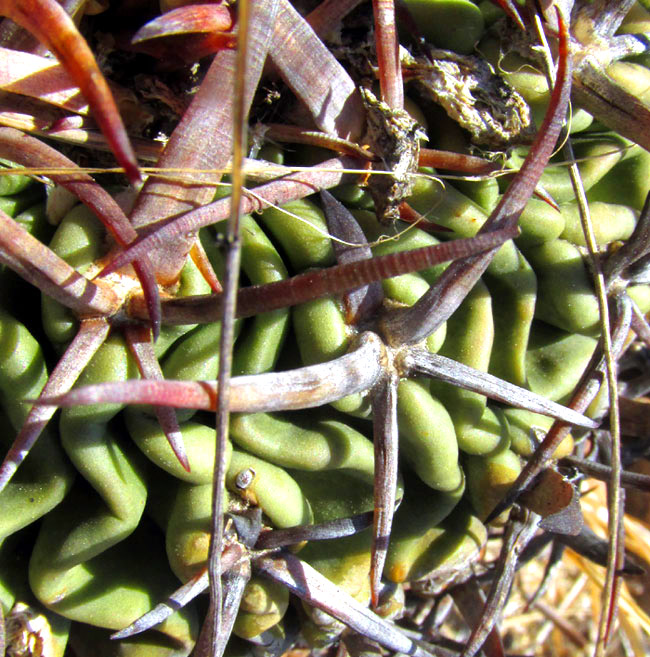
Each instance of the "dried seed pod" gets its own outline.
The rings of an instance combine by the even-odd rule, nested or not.
[[[540,126],[550,100],[550,92],[546,76],[542,71],[538,62],[532,62],[516,53],[517,39],[510,35],[500,43],[497,39],[488,36],[481,41],[478,48],[488,61],[500,74],[523,98],[528,103],[534,124]],[[571,133],[579,133],[589,128],[594,120],[591,114],[580,107],[573,107],[571,114],[569,127]]]

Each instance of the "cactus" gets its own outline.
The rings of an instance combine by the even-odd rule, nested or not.
[[[434,636],[408,626],[417,592],[440,597],[450,589],[470,627],[465,656],[504,649],[494,626],[520,553],[538,529],[559,541],[558,517],[579,516],[577,491],[569,482],[534,487],[539,470],[573,453],[575,440],[598,428],[609,407],[602,305],[568,169],[555,152],[573,86],[573,119],[564,136],[574,145],[612,314],[611,351],[618,355],[629,326],[647,342],[650,292],[646,276],[648,204],[647,110],[634,86],[648,69],[615,59],[642,54],[639,40],[616,32],[633,3],[576,2],[572,12],[522,13],[508,0],[481,7],[467,0],[409,0],[400,19],[400,39],[411,52],[399,62],[393,2],[373,1],[380,102],[346,42],[342,59],[356,75],[355,81],[320,40],[356,3],[324,4],[304,20],[288,0],[240,3],[239,12],[220,4],[173,3],[133,37],[134,49],[179,62],[217,52],[135,202],[121,189],[101,186],[74,162],[30,134],[0,126],[0,155],[11,173],[0,176],[0,418],[8,451],[0,470],[0,600],[11,654],[118,654],[148,657],[236,654],[279,655],[293,648],[440,654]],[[42,40],[62,63],[44,77],[70,76],[86,98],[106,141],[132,183],[141,175],[135,157],[151,157],[156,144],[139,138],[133,152],[108,87],[68,14],[53,0],[0,1],[0,11]],[[311,116],[295,126],[270,125],[254,136],[249,169],[259,184],[240,198],[241,169],[235,165],[232,194],[219,178],[233,150],[241,166],[241,132],[230,126],[249,112],[267,55]],[[539,57],[517,27],[540,25],[560,52],[550,85],[542,73],[496,75],[476,53],[498,60],[499,50],[513,44],[512,62]],[[488,537],[502,527],[502,547],[483,613],[471,563],[479,562]],[[73,99],[56,100],[64,117],[47,128],[34,104],[32,120],[44,134],[77,141],[88,132],[69,128]],[[502,91],[477,103],[452,99],[450,69],[472,89]],[[588,58],[587,27],[612,51],[604,73]],[[471,141],[501,154],[501,164],[468,154]],[[232,201],[242,208],[238,231],[222,227]],[[439,171],[475,172],[481,179],[439,181]],[[46,66],[33,44],[19,65]],[[223,602],[212,587],[208,611],[199,594],[221,580]],[[42,171],[51,182],[46,206],[42,184],[29,176]],[[406,109],[429,125],[428,144]],[[639,115],[633,121],[621,110],[633,98]],[[273,141],[306,145],[283,151]],[[232,264],[240,262],[243,281],[238,285]],[[239,52],[231,25],[237,16]]]

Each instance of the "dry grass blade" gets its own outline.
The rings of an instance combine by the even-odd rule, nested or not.
[[[268,38],[260,44],[252,43],[249,50],[250,28],[257,22],[261,28],[263,18],[269,17],[273,23],[278,10],[278,2],[267,3],[266,15],[252,12],[248,0],[244,0],[238,6],[238,31],[233,108],[233,178],[231,214],[227,224],[225,247],[225,272],[219,348],[219,377],[217,385],[216,418],[216,446],[213,472],[212,507],[208,569],[210,588],[210,612],[204,623],[202,634],[206,639],[199,638],[199,655],[206,654],[212,657],[220,657],[224,650],[234,622],[246,581],[250,578],[250,565],[246,574],[239,577],[234,573],[235,580],[228,580],[232,585],[224,600],[222,591],[221,568],[221,557],[223,549],[223,533],[226,473],[226,449],[229,431],[230,407],[230,387],[233,353],[235,311],[241,259],[241,200],[245,179],[242,169],[247,133],[248,111],[252,97],[247,98],[248,86],[248,69],[255,64],[254,60],[264,60],[270,43]]]
[[[621,522],[622,508],[621,483],[620,425],[617,388],[617,375],[612,344],[610,320],[605,280],[601,264],[586,196],[570,141],[564,145],[565,154],[571,162],[569,170],[573,187],[578,201],[582,226],[588,248],[598,302],[601,325],[602,345],[605,362],[605,372],[609,395],[610,429],[612,441],[612,467],[610,479],[610,505],[609,509],[610,547],[608,558],[606,584],[603,591],[607,611],[603,610],[599,627],[599,636],[597,654],[603,655],[607,644],[614,618],[618,592],[616,572],[622,568],[624,556],[621,548],[623,539]]]
[[[618,637],[612,637],[611,643],[615,645],[614,639],[624,635],[634,645],[634,655],[644,655],[647,651],[647,636],[650,636],[650,618],[647,613],[647,608],[636,599],[632,592],[636,587],[633,579],[629,584],[623,582],[618,603]],[[608,534],[606,515],[602,512],[608,505],[606,487],[604,483],[589,481],[585,484],[589,492],[583,497],[582,505],[586,521],[596,532],[603,543],[607,543],[604,537]],[[596,618],[606,611],[602,596],[602,591],[605,584],[605,564],[597,565],[587,558],[572,552],[568,552],[566,562],[578,567],[592,585],[590,617]],[[626,513],[623,517],[625,525],[625,537],[626,549],[644,560],[647,553],[648,531],[647,524]],[[587,648],[586,654],[592,654],[597,649],[595,631]],[[606,561],[606,548],[602,554]]]
[[[596,655],[603,655],[606,648],[614,620],[619,587],[617,572],[623,568],[624,555],[622,547],[623,541],[621,478],[621,443],[616,371],[612,343],[610,321],[605,279],[591,220],[589,206],[584,188],[571,143],[569,138],[562,149],[566,159],[570,162],[569,173],[575,196],[577,200],[582,227],[587,245],[599,310],[606,379],[609,392],[610,431],[612,442],[612,459],[609,486],[609,520],[610,540],[607,563],[607,571],[603,596],[606,602],[600,619]],[[601,28],[604,32],[612,34],[629,10],[622,3],[611,11],[610,20],[613,24],[612,28],[603,27],[607,20],[608,11],[601,12],[599,19]],[[549,80],[553,77],[548,45],[544,42],[544,32],[538,19],[536,23],[537,32],[545,47],[546,57],[546,75]],[[583,70],[579,78],[584,79]]]

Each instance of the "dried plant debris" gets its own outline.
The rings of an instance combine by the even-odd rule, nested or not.
[[[426,135],[416,121],[405,110],[392,110],[384,103],[380,101],[367,89],[362,89],[362,95],[366,109],[367,129],[364,139],[371,151],[379,158],[381,170],[388,171],[391,175],[379,175],[370,177],[368,187],[373,199],[378,216],[382,222],[396,221],[399,217],[398,206],[412,191],[414,184],[413,174],[417,171],[421,139],[425,139]]]
[[[644,70],[634,68],[639,65],[633,59],[646,56],[650,45],[647,35],[647,12],[631,0],[596,0],[577,0],[570,3],[572,26],[572,49],[575,59],[573,90],[575,105],[588,112],[610,129],[648,149],[650,145],[650,114],[643,96],[648,85]],[[531,37],[532,31],[513,32],[505,22],[496,24],[500,53],[498,59],[490,56],[493,65],[504,69],[507,80],[523,69],[542,71],[540,45]],[[533,90],[535,85],[528,83],[528,92],[538,95],[544,93],[541,89]],[[549,21],[554,22],[553,11],[546,11]],[[507,58],[508,53],[517,53],[521,58]]]
[[[7,81],[0,116],[0,436],[8,451],[0,467],[0,606],[7,655],[162,657],[321,655],[505,655],[507,650],[550,654],[543,637],[586,655],[600,640],[580,593],[612,552],[619,562],[613,578],[643,577],[643,520],[615,551],[601,529],[606,497],[591,479],[617,478],[616,426],[602,423],[611,411],[603,385],[609,363],[619,358],[623,417],[620,485],[647,492],[649,479],[632,460],[647,457],[641,418],[647,386],[650,289],[647,276],[650,170],[649,154],[619,134],[586,133],[592,117],[576,109],[570,128],[564,126],[573,86],[584,83],[588,48],[609,44],[629,53],[641,39],[615,34],[633,3],[616,2],[520,4],[503,0],[502,34],[538,33],[551,76],[533,107],[539,128],[535,131],[523,99],[531,89],[504,68],[515,92],[482,60],[489,36],[478,5],[462,0],[436,6],[451,43],[436,44],[440,30],[422,30],[433,43],[402,35],[419,57],[400,61],[395,18],[407,33],[425,2],[377,0],[345,22],[357,0],[295,4],[285,0],[204,4],[165,2],[141,16],[139,3],[115,3],[82,26],[91,37],[87,45],[68,16],[89,3],[47,0],[0,0],[0,10],[34,32],[62,61],[51,67],[30,38],[11,53],[13,71],[39,64],[19,85],[33,97],[21,102]],[[155,124],[170,128],[166,147],[135,134],[133,152],[91,53],[94,29],[123,11],[124,32],[109,43],[118,62],[125,47],[135,70],[119,73],[121,82],[145,77]],[[610,305],[612,358],[603,355],[604,320],[594,288],[578,207],[563,162],[551,159],[560,139],[574,140]],[[113,189],[35,134],[86,145],[82,163],[105,163],[92,148],[109,146],[132,182],[144,161],[155,163],[142,187]],[[243,153],[243,127],[278,73],[305,114],[288,116],[278,102],[272,123],[255,131],[253,152]],[[643,655],[650,627],[622,586],[620,625],[608,628],[614,651],[625,642]],[[317,34],[338,27],[342,44],[362,33],[364,91]],[[420,96],[443,106],[462,128],[447,141],[425,102],[405,113],[402,93],[418,86]],[[519,143],[506,179],[493,178],[496,166],[466,154],[470,142],[501,152]],[[170,52],[202,74],[187,80],[197,91],[187,98],[156,58]],[[453,52],[458,8],[473,18]],[[72,91],[53,96],[37,83],[68,80]],[[439,182],[423,166],[471,177]],[[232,205],[246,213],[223,229]],[[249,184],[238,192],[241,170],[243,155]],[[611,620],[616,597],[600,604]],[[55,188],[45,204],[42,178]],[[571,582],[554,578],[558,568],[570,573]],[[104,132],[91,131],[93,116]]]
[[[473,143],[493,150],[502,149],[513,144],[530,142],[534,132],[528,105],[518,92],[501,77],[494,70],[485,60],[473,55],[459,55],[452,52],[429,48],[425,56],[417,56],[404,61],[405,73],[423,97],[443,107],[449,116],[470,133]]]

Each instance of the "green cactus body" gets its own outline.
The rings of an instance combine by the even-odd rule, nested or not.
[[[453,514],[465,490],[465,481],[454,492],[436,492],[418,482],[410,486],[403,504],[396,515],[394,531],[387,559],[385,570],[386,577],[394,582],[417,581],[435,573],[446,564],[451,565],[454,554],[463,541],[456,533],[452,536],[444,521]],[[475,548],[480,549],[485,540],[485,528],[477,530]],[[467,516],[466,510],[459,510],[460,515]]]
[[[370,604],[374,528],[323,540],[299,538],[268,549],[236,537],[233,518],[261,509],[261,537],[351,518],[364,523],[377,504],[372,420],[380,386],[394,385],[399,448],[394,520],[382,576],[394,592],[381,614],[398,617],[411,588],[444,586],[477,559],[489,536],[485,521],[515,480],[554,420],[438,379],[432,381],[406,358],[417,352],[432,361],[434,355],[494,376],[560,403],[567,403],[596,349],[601,323],[578,210],[566,165],[557,154],[538,185],[558,203],[559,209],[535,197],[528,202],[519,219],[520,235],[500,246],[484,274],[452,314],[425,338],[400,341],[389,320],[402,317],[440,281],[448,263],[381,280],[377,302],[363,318],[352,317],[350,295],[330,295],[235,321],[232,375],[250,377],[339,360],[355,351],[368,334],[379,344],[381,376],[367,389],[340,397],[321,409],[232,413],[225,447],[227,538],[251,571],[267,556],[295,554],[363,606]],[[152,406],[103,403],[62,409],[0,496],[0,602],[5,618],[24,613],[23,603],[50,628],[52,657],[63,657],[67,640],[75,654],[108,657],[186,657],[198,639],[197,611],[205,604],[192,602],[170,614],[154,631],[115,643],[109,633],[124,628],[206,570],[210,543],[215,451],[214,411],[179,408],[176,414],[190,468],[188,472],[175,456]],[[396,254],[476,235],[500,202],[529,148],[515,144],[510,151],[504,177],[440,182],[432,169],[422,169],[406,202],[434,226],[385,225],[376,218],[367,186],[345,182],[334,194],[349,206],[375,257]],[[28,285],[9,270],[10,257],[0,264],[0,428],[2,443],[9,445],[48,380],[48,371],[75,337],[80,318],[44,294],[39,318],[17,298]],[[575,107],[571,127],[597,242],[604,256],[615,252],[632,236],[650,187],[649,152],[616,134],[600,130],[589,112]],[[241,217],[243,286],[260,286],[335,265],[337,254],[320,201],[314,196]],[[300,640],[319,650],[346,639],[345,624],[322,610],[291,604],[288,589],[254,572],[244,592],[227,655],[273,657],[291,650],[292,625],[300,621]],[[513,52],[500,59],[499,45],[484,30],[495,14],[470,0],[404,0],[427,41],[465,55],[485,54],[531,105],[535,121],[545,112],[550,96],[546,77]],[[25,175],[0,175],[0,208],[80,273],[94,280],[117,249],[88,207],[75,204],[54,228],[45,209],[43,187]],[[221,323],[164,325],[153,348],[166,380],[213,381],[218,377]],[[137,380],[141,375],[120,328],[136,324],[127,305],[141,289],[130,267],[98,280],[125,302],[116,315],[106,318],[112,330],[74,386]],[[163,298],[207,295],[212,291],[194,260],[188,257],[176,283],[159,289]],[[614,62],[607,75],[646,101],[650,71],[638,62]],[[219,243],[226,229],[209,227],[194,231],[199,240],[218,278],[224,279],[226,261]],[[448,118],[430,124],[433,144],[467,152],[468,137]],[[640,275],[627,290],[642,313],[650,311],[650,287]],[[279,145],[261,147],[268,161],[285,161]],[[571,454],[574,440],[569,434],[555,451],[555,459]],[[325,150],[296,151],[295,162],[317,157]],[[605,389],[586,414],[603,410]]]
[[[233,373],[238,374],[257,374],[273,370],[285,340],[289,323],[289,309],[279,309],[256,317],[245,336],[240,340],[234,355]],[[279,254],[271,242],[255,221],[250,217],[245,217],[242,226],[242,267],[251,284],[263,284],[282,280],[287,277],[287,270]]]
[[[276,583],[257,577],[253,577],[247,586],[233,630],[234,634],[246,640],[257,636],[268,630],[279,622],[286,612],[289,602],[289,594],[287,590]]]
[[[167,520],[166,535],[166,546],[168,558],[173,571],[180,580],[185,581],[204,568],[208,554],[209,546],[209,536],[207,528],[209,525],[211,509],[211,484],[196,485],[181,483],[175,492]]]
[[[565,221],[561,212],[540,199],[531,198],[520,216],[519,223],[521,234],[516,240],[517,245],[522,249],[554,240],[562,235],[565,225]]]
[[[268,461],[282,467],[310,471],[350,468],[364,472],[371,481],[374,468],[372,443],[363,435],[340,421],[324,419],[319,419],[310,413],[310,417],[304,417],[302,422],[293,421],[287,416],[279,414],[267,414],[259,413],[235,415],[231,422],[231,438],[242,448],[259,455]]]
[[[418,23],[426,39],[440,48],[452,49],[463,54],[470,54],[482,35],[484,26],[484,22],[482,14],[478,7],[467,0],[407,0],[406,5],[414,18]]]
[[[530,249],[526,255],[537,276],[538,288],[538,297],[535,312],[537,318],[564,330],[589,335],[595,334],[598,330],[598,304],[581,254],[577,247],[565,240],[559,239]]]
[[[302,493],[299,486],[285,470],[252,455],[237,450],[233,450],[227,477],[227,484],[231,489],[236,488],[235,478],[243,471],[253,471],[253,480],[241,493],[245,498],[261,508],[275,526],[280,527],[289,527],[311,523],[312,515],[309,503]]]
[[[475,287],[448,322],[448,334],[440,354],[458,361],[482,371],[487,371],[493,344],[493,328],[491,296],[483,283]],[[470,436],[486,409],[486,398],[479,394],[464,390],[433,380],[430,387],[433,394],[448,409],[453,421],[459,448],[464,451],[480,449],[491,451],[494,447],[491,441],[480,441],[477,445]],[[493,437],[498,444],[499,432]]]
[[[493,262],[485,278],[486,284],[493,299],[497,300],[493,314],[494,328],[494,339],[490,356],[489,369],[491,373],[520,386],[526,386],[526,367],[525,360],[537,299],[537,278],[534,271],[522,253],[514,246],[509,250],[502,249]]]
[[[3,513],[0,517],[0,546],[5,538],[49,512],[61,502],[71,487],[73,474],[52,432],[48,431],[31,453],[23,467],[0,495],[0,504],[7,509],[12,509],[13,513]],[[46,381],[47,375],[45,361],[39,345],[24,326],[7,313],[0,311],[0,408],[0,425],[4,443],[18,429],[29,413],[30,405],[20,400],[37,397]]]
[[[587,192],[589,202],[599,201],[617,204],[632,208],[640,212],[650,189],[650,183],[646,174],[650,165],[650,153],[637,145],[625,142],[626,149],[621,160]]]
[[[465,463],[465,468],[467,476],[467,486],[470,500],[478,518],[485,519],[500,500],[505,492],[516,479],[521,470],[521,463],[519,457],[509,449],[504,449],[496,453],[485,457],[467,456]]]
[[[542,323],[538,323],[533,331],[527,355],[527,374],[529,386],[535,391],[545,395],[550,399],[559,400],[564,399],[573,389],[577,381],[592,355],[596,345],[595,339],[578,334],[571,334]]]
[[[214,431],[201,413],[186,409],[177,413],[191,470],[185,472],[174,456],[151,408],[133,407],[119,415],[143,457],[115,430],[120,404],[65,409],[60,422],[60,439],[82,478],[60,506],[51,511],[70,487],[70,473],[47,436],[29,459],[48,461],[48,505],[7,524],[6,537],[46,512],[29,564],[30,588],[44,605],[71,620],[116,630],[143,613],[172,589],[171,572],[183,583],[203,570],[208,554]],[[485,543],[486,530],[480,522],[519,473],[519,456],[531,455],[530,428],[550,426],[549,418],[487,404],[483,395],[412,377],[399,382],[397,407],[403,465],[397,494],[408,493],[397,515],[384,573],[394,583],[417,581],[435,574],[453,576]],[[560,306],[550,313],[548,288],[568,285],[553,272],[565,250],[587,305],[593,297],[582,261],[569,241],[568,212],[542,211],[540,223],[534,221],[534,201],[520,241],[526,256],[513,243],[502,248],[484,278],[453,316],[425,342],[428,350],[526,386],[556,400],[567,395],[593,351],[595,339],[562,330],[593,332],[573,318],[574,289],[553,296]],[[266,525],[279,528],[332,520],[372,510],[374,458],[367,424],[351,425],[345,415],[370,416],[369,396],[359,393],[337,401],[329,412],[235,414],[232,418],[227,481],[231,509],[260,505]],[[290,318],[304,365],[335,359],[348,352],[359,329],[348,323],[342,301],[327,297],[287,310],[274,311],[236,325],[235,369],[240,375],[272,371],[282,356]],[[255,285],[281,280],[288,275],[281,252],[294,272],[333,262],[330,240],[309,228],[310,223],[326,231],[321,212],[307,200],[290,206],[307,224],[274,210],[265,212],[260,223],[246,217],[243,262],[247,278]],[[207,380],[217,377],[220,323],[164,328],[156,347],[166,379]],[[350,538],[301,545],[300,557],[365,605],[370,595],[371,534],[368,530]],[[254,577],[247,587],[234,633],[256,643],[281,630],[289,599],[285,590]],[[86,210],[77,207],[62,222],[52,242],[57,252],[83,269],[103,255],[103,234]],[[45,366],[35,341],[8,314],[1,324],[7,352],[20,359],[14,370],[6,357],[1,374],[4,390],[13,390],[28,357],[40,363],[19,397],[35,397],[46,379]],[[462,235],[472,235],[486,218],[483,210],[455,189],[441,190],[428,180],[420,208],[435,206],[435,218]],[[134,638],[119,650],[130,656],[186,654],[196,635],[192,606],[173,615],[159,629],[159,646]],[[97,352],[77,385],[139,376],[124,344],[116,334]],[[445,265],[383,281],[386,308],[412,306],[444,272]],[[328,615],[308,610],[302,632],[312,645],[329,645],[344,627]],[[49,300],[44,304],[49,336],[59,348],[71,337],[77,320]],[[437,244],[437,239],[416,228],[373,248],[377,256]],[[188,264],[181,278],[180,295],[206,292],[194,266]],[[161,545],[151,554],[142,550],[143,541],[156,533],[144,507],[166,533],[166,560]],[[376,240],[384,230],[365,210],[356,213],[369,240]],[[73,643],[107,642],[105,630],[73,630]],[[607,239],[625,239],[636,217],[624,207],[625,227],[617,220]],[[163,582],[152,582],[146,560],[170,564]],[[19,479],[2,494],[9,504],[25,505]],[[208,232],[203,241],[217,271],[223,266]],[[24,418],[26,406],[4,407],[15,426]],[[105,593],[110,572],[121,571],[119,584]],[[557,328],[532,320],[535,313],[561,327]],[[475,511],[458,503],[468,497]],[[25,356],[15,351],[14,342],[24,346]],[[572,449],[569,437],[559,455]],[[111,612],[116,604],[125,611],[120,616]],[[164,646],[170,639],[185,648]]]
[[[540,433],[548,430],[553,423],[554,419],[522,409],[504,409],[503,413],[508,424],[508,430],[511,443],[511,448],[515,453],[524,458],[529,458],[537,445],[531,437],[531,431]],[[554,454],[554,458],[560,458],[569,454],[573,451],[573,438],[569,433],[559,446]]]
[[[371,533],[367,530],[358,534],[334,541],[310,542],[301,550],[300,557],[354,598],[363,604],[367,604],[370,596]],[[372,510],[373,506],[372,481],[364,472],[353,469],[343,469],[328,477],[326,472],[313,472],[297,471],[293,473],[310,503],[316,522],[324,522]],[[346,627],[327,614],[304,607],[310,619],[307,626],[306,637],[310,644],[314,646],[330,644]]]

